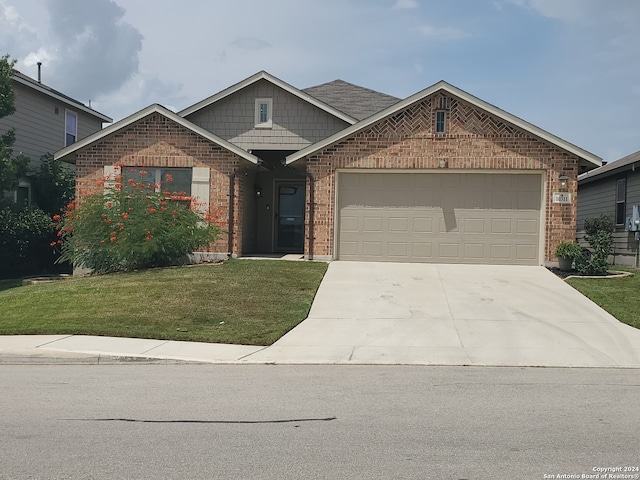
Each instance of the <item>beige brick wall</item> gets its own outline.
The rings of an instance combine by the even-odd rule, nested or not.
[[[80,199],[84,192],[91,189],[103,176],[104,166],[113,165],[144,167],[209,167],[211,180],[210,189],[210,213],[215,216],[220,209],[224,211],[222,218],[226,223],[229,206],[229,186],[230,176],[245,160],[233,153],[207,140],[178,124],[157,113],[153,113],[125,129],[107,137],[101,141],[78,151],[76,166],[77,181],[76,185],[77,195]],[[241,229],[243,212],[241,204],[243,184],[241,176],[237,176],[235,184],[234,252],[239,252],[242,244]],[[228,237],[224,233],[208,250],[214,252],[228,252]],[[223,229],[228,231],[228,225],[224,222]]]
[[[474,106],[454,97],[443,99],[440,94],[435,94],[399,113],[386,119],[343,141],[307,158],[307,170],[315,177],[314,256],[330,256],[334,255],[335,169],[439,169],[440,160],[445,160],[447,169],[528,170],[546,171],[545,231],[541,234],[544,241],[544,261],[555,261],[553,253],[557,244],[564,240],[573,241],[576,234],[576,202],[578,163],[577,157],[510,125]],[[559,176],[563,173],[570,178],[568,192],[572,194],[572,205],[552,204],[552,192],[559,191]],[[435,112],[444,104],[447,108],[447,134],[434,134]],[[309,223],[309,214],[307,210],[307,226]]]

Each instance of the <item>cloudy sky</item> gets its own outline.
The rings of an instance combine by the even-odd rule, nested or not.
[[[43,61],[43,82],[119,120],[154,102],[175,110],[183,109],[263,69],[295,87],[303,88],[339,79],[403,98],[443,80],[610,161],[640,149],[640,0],[28,0],[0,0],[0,54],[7,53],[18,61],[17,70],[36,78],[36,61]]]

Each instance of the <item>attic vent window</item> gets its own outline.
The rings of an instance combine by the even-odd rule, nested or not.
[[[436,111],[435,128],[435,132],[438,134],[444,134],[446,131],[446,112],[442,110],[438,110],[440,111]]]
[[[442,110],[449,110],[450,108],[450,98],[445,96],[440,96],[439,99],[439,106],[438,108]]]
[[[272,103],[273,103],[271,98],[260,98],[255,100],[255,128],[272,128]]]

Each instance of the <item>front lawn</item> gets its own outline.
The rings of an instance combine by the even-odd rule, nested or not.
[[[637,270],[628,270],[635,272],[633,276],[629,277],[605,279],[581,278],[577,277],[568,279],[567,282],[576,289],[614,316],[620,321],[636,328],[640,328],[640,276]],[[612,269],[621,269],[616,266]]]
[[[115,336],[255,345],[269,345],[306,318],[314,296],[327,267],[325,263],[267,260],[231,260],[221,264],[146,270],[139,272],[98,276],[16,287],[8,282],[0,290],[0,335],[19,334],[69,334]]]

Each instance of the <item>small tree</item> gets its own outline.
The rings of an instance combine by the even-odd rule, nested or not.
[[[602,215],[596,218],[586,219],[584,223],[585,239],[589,244],[592,249],[590,258],[582,257],[576,261],[576,266],[579,272],[588,275],[606,275],[608,267],[608,256],[612,253],[613,235],[616,226],[611,219],[606,215]]]
[[[141,182],[137,183],[131,179],[125,187],[117,177],[115,186],[105,187],[100,183],[98,191],[85,197],[79,202],[70,202],[62,216],[56,215],[61,256],[59,261],[66,261],[92,269],[99,273],[105,273],[179,264],[184,262],[187,255],[212,242],[219,236],[221,230],[212,219],[191,210],[192,198],[184,196],[184,192],[155,191],[161,186]]]
[[[52,154],[46,154],[41,157],[41,162],[38,168],[34,169],[31,173],[31,177],[33,188],[33,196],[34,202],[50,216],[61,213],[64,209],[75,197],[75,176],[74,172],[54,159]]]

